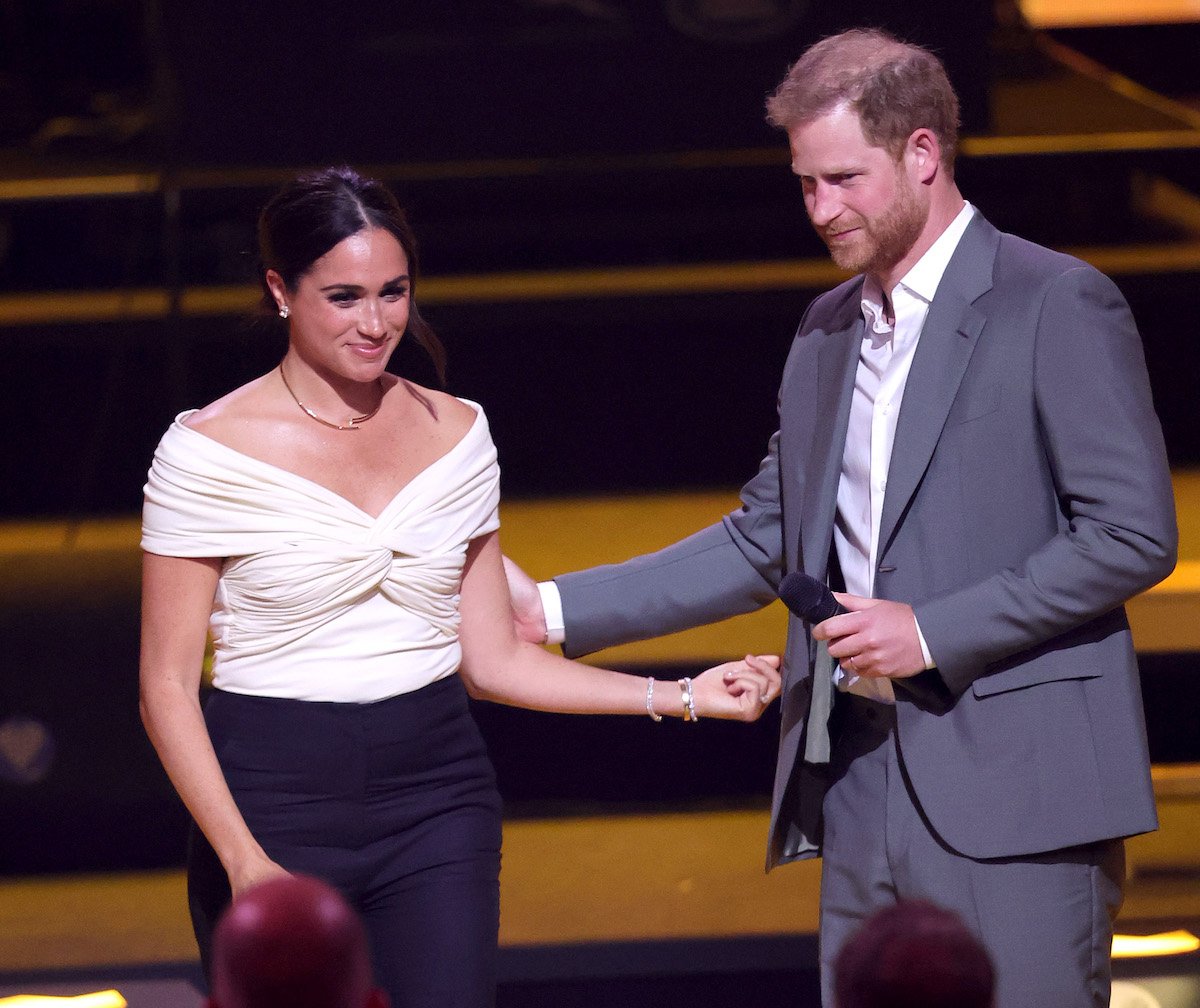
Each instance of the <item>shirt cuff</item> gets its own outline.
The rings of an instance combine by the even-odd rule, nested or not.
[[[914,623],[923,657],[925,670],[930,670],[936,667],[927,644],[914,612]],[[561,604],[559,607],[560,618],[561,620]]]
[[[547,629],[547,635],[545,643],[559,645],[565,641],[565,623],[560,593],[554,581],[538,582],[537,586],[540,595]]]

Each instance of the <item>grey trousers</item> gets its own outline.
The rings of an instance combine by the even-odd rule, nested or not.
[[[1112,840],[1027,857],[975,860],[950,849],[931,829],[914,800],[896,741],[894,708],[841,695],[834,713],[830,786],[825,799],[820,933],[823,1005],[833,1008],[833,962],[846,939],[876,910],[904,899],[925,899],[957,912],[991,953],[997,976],[997,1008],[1109,1008],[1113,921],[1121,903],[1124,874],[1124,841]]]

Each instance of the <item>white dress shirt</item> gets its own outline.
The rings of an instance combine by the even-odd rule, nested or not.
[[[905,384],[930,305],[949,262],[975,210],[966,203],[961,211],[922,257],[898,283],[890,295],[893,322],[889,322],[880,283],[868,275],[862,290],[862,310],[866,324],[857,371],[837,500],[834,541],[847,593],[872,597],[882,511],[890,460]],[[834,663],[833,676],[839,688],[885,702],[893,702],[891,681],[847,675]],[[556,585],[552,581],[539,583],[550,643],[563,643],[565,635],[561,598]],[[918,624],[917,631],[927,669],[935,666]]]
[[[949,262],[974,212],[968,203],[891,292],[891,314],[894,321],[889,321],[884,294],[877,279],[868,275],[863,284],[861,304],[865,327],[856,375],[837,498],[834,543],[847,592],[862,597],[873,597],[881,518],[892,451],[905,385],[930,305]],[[883,702],[894,701],[890,680],[855,676],[834,665],[834,679],[839,688]],[[918,624],[917,629],[926,669],[934,664]]]

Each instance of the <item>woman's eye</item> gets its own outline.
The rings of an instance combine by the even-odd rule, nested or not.
[[[352,303],[356,298],[351,292],[339,292],[330,295],[328,300],[337,305],[343,305]]]

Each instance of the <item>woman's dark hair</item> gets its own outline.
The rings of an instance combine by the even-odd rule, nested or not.
[[[404,213],[392,193],[378,181],[364,177],[349,167],[333,167],[301,175],[288,183],[266,204],[259,217],[257,231],[261,281],[264,291],[264,306],[273,315],[277,307],[264,278],[267,270],[274,270],[291,292],[317,260],[343,240],[367,228],[382,228],[397,240],[406,256],[409,273],[410,307],[407,329],[431,358],[439,379],[444,385],[446,356],[442,343],[421,316],[414,297],[418,268],[416,241]]]

